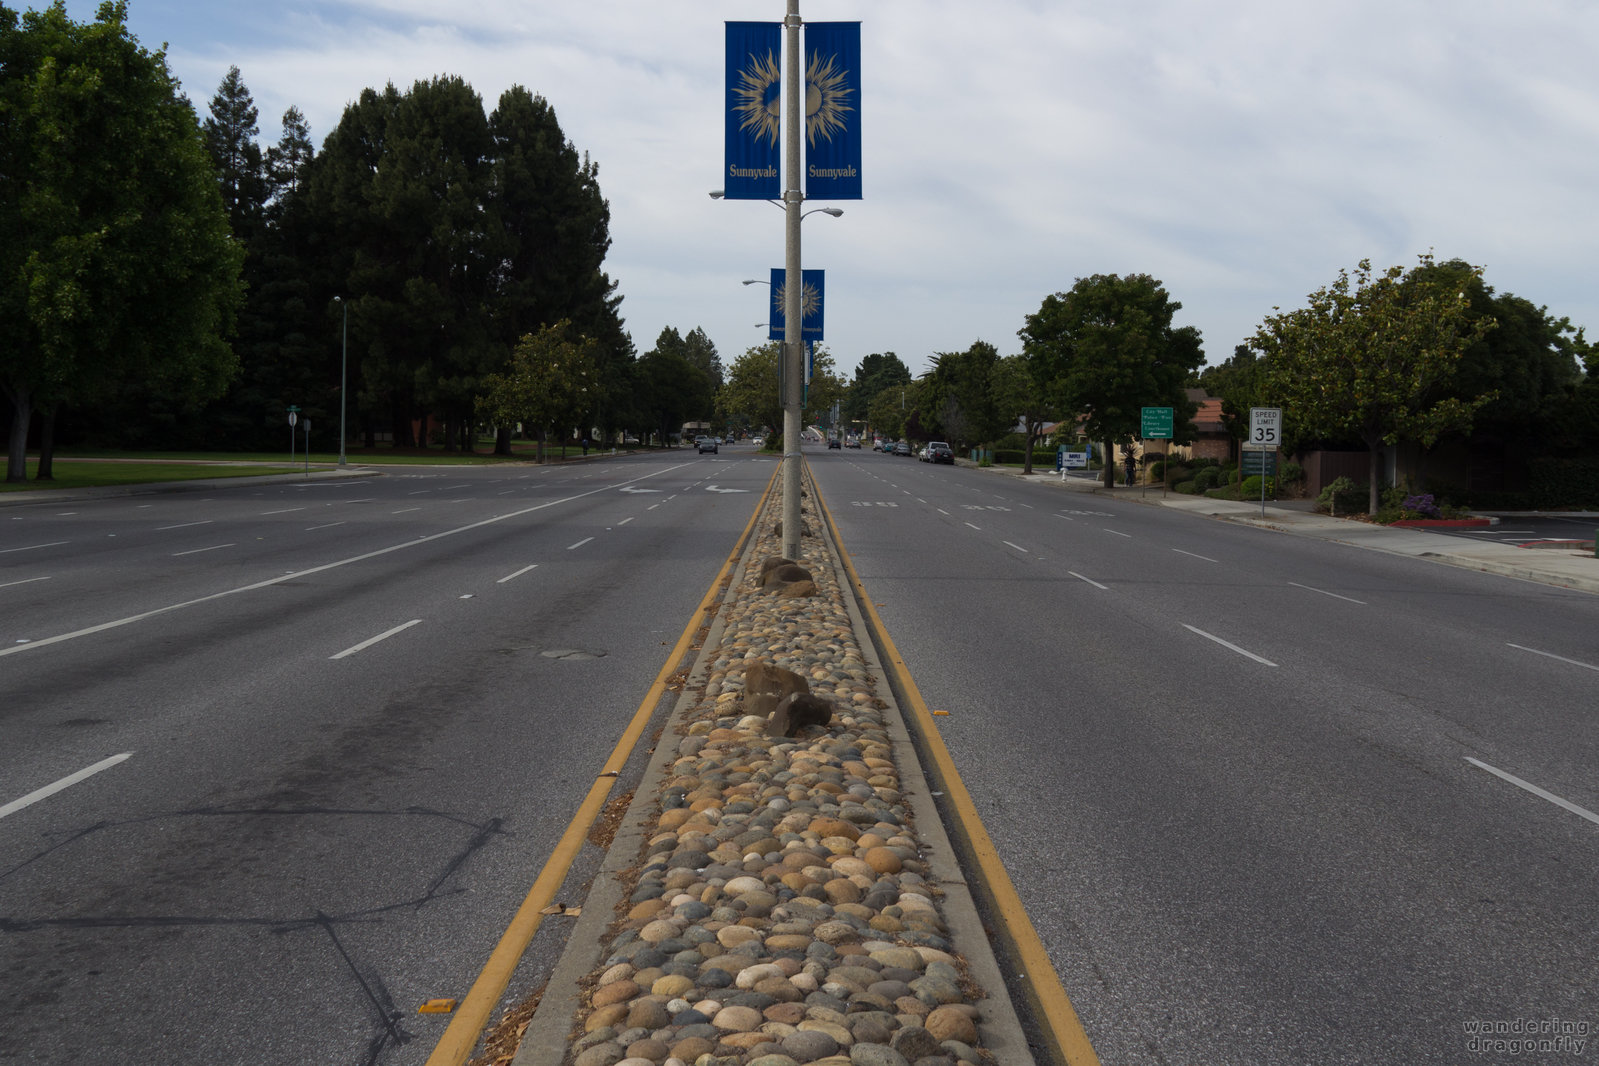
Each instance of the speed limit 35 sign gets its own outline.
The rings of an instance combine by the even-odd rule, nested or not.
[[[1280,446],[1282,439],[1281,409],[1273,407],[1252,407],[1250,411],[1251,427],[1248,444],[1255,447],[1274,448]]]

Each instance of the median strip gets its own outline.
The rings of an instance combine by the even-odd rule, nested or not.
[[[820,533],[815,485],[801,507],[807,529],[798,563],[760,567],[782,544],[774,529],[780,505],[773,493],[760,513],[760,526],[692,668],[675,676],[683,690],[570,936],[514,1060],[515,1066],[631,1060],[748,1066],[756,1062],[885,1063],[920,1061],[1030,1063],[1032,1059],[978,917],[887,685],[837,563],[833,544]],[[779,701],[767,684],[797,684],[807,700]]]

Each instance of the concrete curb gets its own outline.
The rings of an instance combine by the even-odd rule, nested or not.
[[[916,832],[935,884],[944,891],[940,908],[954,944],[987,997],[974,1003],[980,1011],[979,1034],[982,1047],[992,1053],[996,1061],[1007,1066],[1030,1066],[1035,1062],[1014,1005],[1007,992],[1008,988],[974,896],[966,881],[931,788],[923,772],[918,752],[877,651],[873,631],[861,614],[852,583],[843,569],[839,549],[829,524],[818,514],[818,523],[830,550],[831,562],[866,665],[876,680],[874,693],[890,707],[885,719],[893,744],[903,794],[911,804]],[[808,485],[814,499],[820,499],[813,481]]]
[[[667,732],[671,723],[697,705],[708,674],[707,665],[719,651],[724,628],[720,610],[742,585],[757,540],[752,535],[718,605],[718,613],[693,661],[687,679],[653,734],[651,755],[622,822],[593,881],[579,917],[567,937],[566,946],[548,980],[538,1008],[528,1026],[511,1066],[560,1066],[565,1060],[583,1004],[583,983],[599,966],[609,930],[625,897],[625,878],[638,864],[658,813],[658,794],[677,753],[675,741]],[[660,714],[659,705],[651,721]]]
[[[1258,507],[1198,497],[1147,497],[1136,488],[1107,490],[1097,483],[1061,481],[1057,475],[1043,474],[1026,475],[1006,470],[998,473],[1028,482],[1049,484],[1065,490],[1149,506],[1163,506],[1204,517],[1411,558],[1588,593],[1599,593],[1599,561],[1584,553],[1553,559],[1526,558],[1527,549],[1497,544],[1473,545],[1469,551],[1449,550],[1449,541],[1420,530],[1373,525],[1288,509],[1267,507],[1268,514],[1262,518]],[[1406,535],[1433,538],[1424,542],[1410,541],[1408,547],[1401,547],[1398,538]],[[1524,516],[1541,512],[1495,512],[1492,518]],[[1575,512],[1572,517],[1589,518],[1589,512]]]

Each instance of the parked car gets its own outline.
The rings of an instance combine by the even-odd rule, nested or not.
[[[708,451],[714,454],[719,452],[717,441],[713,438],[703,436],[696,439],[698,453],[702,454]]]
[[[929,443],[926,449],[926,458],[930,463],[939,464],[954,465],[953,451],[946,442],[934,441]]]
[[[893,445],[893,454],[897,456],[904,456],[908,457],[913,454],[911,447],[907,441],[901,440]]]

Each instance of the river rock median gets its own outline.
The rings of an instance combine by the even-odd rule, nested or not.
[[[600,965],[579,983],[578,1006],[562,1057],[535,1056],[525,1040],[515,1064],[558,1061],[573,1066],[955,1066],[995,1061],[978,1043],[985,1000],[952,936],[896,763],[894,711],[860,644],[829,544],[812,534],[803,538],[802,559],[759,565],[778,556],[780,493],[772,492],[706,649],[658,744],[654,765],[629,814],[643,840],[619,875],[623,895],[600,946]],[[772,699],[745,692],[746,673],[757,663],[796,675],[832,710],[827,724],[788,725],[793,737],[767,732]],[[808,535],[823,527],[809,497],[801,501]],[[776,567],[803,571],[765,582]]]

